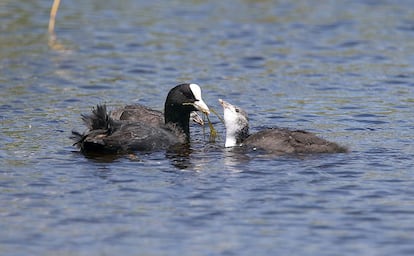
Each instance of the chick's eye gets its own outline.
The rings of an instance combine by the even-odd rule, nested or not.
[[[236,113],[239,113],[241,111],[237,108],[235,109]]]

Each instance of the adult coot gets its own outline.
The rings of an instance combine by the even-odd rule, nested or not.
[[[265,150],[267,152],[274,154],[299,153],[342,153],[347,152],[347,149],[337,144],[318,137],[314,134],[303,130],[291,130],[284,128],[269,128],[253,134],[249,134],[249,126],[247,113],[242,109],[223,100],[219,99],[224,111],[224,121],[226,129],[226,136],[225,147],[242,146],[252,148]]]
[[[110,117],[115,120],[131,121],[136,122],[143,122],[149,125],[159,127],[165,124],[164,113],[160,111],[152,109],[140,104],[133,104],[131,105],[127,105],[123,107],[118,108],[110,112]],[[192,121],[202,126],[204,125],[204,121],[198,114],[196,111],[192,111],[190,115]]]
[[[165,123],[161,125],[154,125],[144,119],[140,121],[131,120],[127,121],[123,120],[117,120],[111,117],[111,114],[107,112],[105,105],[99,105],[93,110],[91,115],[82,115],[82,118],[89,130],[83,134],[75,131],[72,132],[72,137],[75,141],[74,145],[78,146],[83,153],[99,153],[103,152],[112,153],[123,153],[133,151],[151,151],[165,149],[178,144],[183,144],[189,142],[189,125],[190,113],[193,111],[201,111],[209,115],[209,109],[202,99],[200,87],[196,84],[180,84],[170,90],[167,96],[164,107],[164,119]]]

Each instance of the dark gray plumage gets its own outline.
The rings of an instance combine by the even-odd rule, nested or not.
[[[346,148],[334,143],[321,138],[310,132],[299,130],[291,130],[284,128],[271,128],[263,130],[253,134],[249,134],[249,126],[247,114],[244,110],[225,101],[220,99],[219,102],[223,106],[224,114],[224,118],[226,129],[226,139],[225,146],[227,147],[240,146],[265,150],[267,152],[275,154],[298,153],[341,153],[348,152]]]
[[[123,120],[112,116],[107,110],[105,105],[99,105],[94,109],[90,115],[82,115],[82,118],[88,129],[88,131],[82,134],[75,131],[72,132],[72,137],[75,141],[74,145],[78,146],[83,153],[97,153],[101,152],[116,153],[123,153],[133,151],[152,151],[166,149],[172,146],[189,142],[189,125],[190,113],[193,111],[201,111],[209,115],[208,107],[201,98],[201,90],[199,86],[195,84],[180,84],[169,91],[165,102],[163,119],[164,123],[160,125],[160,119],[158,114],[151,115],[156,111],[144,107],[149,115]],[[127,112],[123,111],[121,115]]]
[[[153,151],[159,149],[165,149],[172,145],[186,143],[187,138],[182,130],[172,124],[163,124],[157,128],[142,122],[137,122],[129,121],[129,122],[114,120],[109,116],[105,105],[99,105],[93,110],[91,115],[82,115],[82,119],[87,126],[89,131],[83,134],[76,132],[72,132],[74,141],[76,141],[74,145],[78,146],[82,152],[90,153],[91,152],[97,153],[101,152],[112,153],[119,153],[131,151]]]
[[[164,117],[164,113],[160,111],[152,109],[140,104],[135,104],[131,105],[127,105],[123,107],[118,108],[110,112],[110,117],[115,120],[119,120],[137,122],[142,122],[152,126],[157,127],[162,126],[165,122]],[[203,119],[199,116],[197,112],[192,111],[190,115],[192,121],[200,125],[204,125]]]

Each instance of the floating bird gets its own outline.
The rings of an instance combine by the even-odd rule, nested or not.
[[[178,85],[170,90],[167,96],[164,107],[164,124],[156,125],[150,121],[153,117],[151,111],[143,112],[142,120],[120,120],[113,117],[108,112],[105,105],[99,105],[94,109],[90,115],[82,115],[82,118],[89,130],[82,134],[75,131],[72,132],[72,137],[75,141],[74,145],[78,146],[83,153],[124,153],[134,151],[153,151],[167,149],[174,145],[188,143],[190,139],[189,122],[191,112],[196,111],[200,111],[206,114],[210,113],[209,109],[201,97],[201,88],[196,84],[189,84],[187,83]]]
[[[272,154],[303,153],[342,153],[347,152],[346,148],[334,143],[321,138],[310,132],[299,130],[291,130],[284,128],[271,128],[265,129],[253,134],[249,134],[249,128],[248,115],[244,110],[221,99],[218,99],[224,110],[224,121],[226,129],[226,134],[225,147],[234,147],[238,146],[256,149],[260,149]]]

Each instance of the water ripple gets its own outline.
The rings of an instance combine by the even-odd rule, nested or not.
[[[50,1],[11,1],[0,4],[0,66],[3,72],[0,80],[1,160],[0,181],[1,250],[4,255],[114,255],[119,254],[166,255],[186,255],[189,251],[201,255],[412,255],[414,251],[412,235],[414,230],[413,183],[413,101],[412,14],[411,1],[342,1],[193,1],[184,3],[174,0],[163,3],[147,1],[89,1],[67,0],[61,5],[57,19],[56,39],[61,48],[49,47],[46,33]],[[222,137],[212,144],[198,126],[191,126],[192,143],[190,152],[175,154],[162,152],[121,156],[82,156],[68,138],[72,129],[84,130],[80,115],[99,103],[106,103],[112,107],[138,102],[162,110],[166,93],[171,86],[183,82],[197,82],[203,87],[203,99],[214,109],[221,111],[217,99],[224,98],[246,109],[249,114],[251,131],[277,126],[313,131],[325,138],[349,146],[350,153],[336,155],[276,156],[263,153],[224,149],[224,126],[212,115],[211,120]]]

